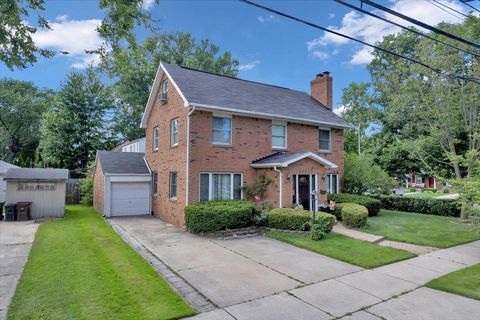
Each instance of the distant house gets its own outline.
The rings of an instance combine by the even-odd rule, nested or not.
[[[443,184],[442,182],[437,180],[435,176],[433,176],[422,174],[408,174],[406,178],[406,187],[409,188],[416,188],[420,189],[427,188],[441,190],[443,189]]]
[[[14,165],[0,160],[0,202],[5,202],[6,182],[4,181],[4,177],[6,173],[9,168],[18,168],[18,167]]]
[[[11,168],[7,170],[4,178],[6,182],[6,203],[28,202],[32,203],[31,217],[34,219],[48,217],[63,217],[65,208],[66,182],[69,176],[69,171],[65,169],[23,168]]]
[[[133,141],[127,141],[119,145],[113,149],[112,150],[112,151],[119,152],[130,152],[141,153],[145,153],[145,138],[141,138]]]
[[[160,64],[140,126],[146,129],[145,156],[138,155],[134,166],[129,166],[129,160],[117,154],[97,153],[97,163],[103,167],[97,171],[94,192],[95,206],[99,212],[107,212],[105,208],[110,207],[109,215],[115,215],[113,208],[119,205],[121,197],[132,201],[134,191],[144,198],[144,193],[136,190],[143,187],[133,177],[141,178],[136,172],[141,166],[142,178],[151,170],[151,209],[154,215],[174,224],[184,225],[184,207],[190,203],[222,199],[246,199],[242,187],[255,184],[263,174],[275,182],[269,186],[265,200],[277,207],[288,207],[299,204],[308,210],[313,210],[322,201],[326,201],[327,193],[340,192],[344,168],[344,129],[352,126],[332,111],[332,78],[328,72],[317,74],[310,83],[310,94],[282,87],[234,78],[167,64]],[[110,180],[110,190],[121,189],[117,195],[109,194],[106,177],[114,174],[131,177],[132,181],[121,184]],[[116,163],[120,167],[110,172],[104,168],[104,163]],[[143,205],[129,214],[144,214],[144,208],[149,204],[146,199]]]

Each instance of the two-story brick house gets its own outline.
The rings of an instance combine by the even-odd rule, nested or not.
[[[338,192],[343,173],[343,130],[351,126],[332,112],[332,79],[327,72],[317,75],[311,82],[311,95],[295,90],[223,76],[167,64],[160,64],[141,123],[146,130],[145,161],[152,174],[152,191],[151,209],[153,214],[169,222],[180,225],[184,223],[183,211],[186,205],[194,202],[221,199],[243,199],[242,186],[255,184],[261,174],[273,180],[264,199],[279,207],[289,207],[298,202],[308,209],[317,206],[319,201],[326,201],[326,192]]]

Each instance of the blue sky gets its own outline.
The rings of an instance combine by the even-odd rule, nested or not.
[[[192,33],[197,39],[207,38],[224,50],[230,51],[241,63],[239,77],[309,92],[309,81],[318,73],[329,70],[334,79],[334,105],[339,106],[341,102],[341,91],[353,81],[369,81],[366,65],[370,59],[368,48],[327,35],[321,31],[271,14],[236,1],[217,0],[203,1],[161,0],[159,5],[150,4],[151,0],[145,0],[144,6],[158,22],[157,27],[163,32],[180,31]],[[103,12],[98,9],[98,1],[47,0],[44,15],[51,23],[54,31],[40,32],[34,37],[39,46],[56,50],[70,51],[70,56],[59,56],[49,59],[40,59],[38,63],[25,70],[10,71],[0,64],[0,76],[32,81],[38,86],[56,89],[71,69],[83,69],[93,57],[84,54],[84,49],[94,49],[101,41],[95,31],[95,27],[103,17]],[[396,28],[369,17],[365,17],[330,0],[314,1],[258,1],[261,3],[321,25],[330,27],[372,43],[381,39],[384,35],[397,32]],[[378,2],[428,23],[435,24],[441,21],[460,22],[460,18],[439,9],[425,0],[409,0],[395,1],[379,0]],[[444,3],[466,13],[468,8],[453,0],[440,0]],[[148,35],[146,31],[139,29],[136,34],[141,39]],[[475,1],[471,4],[480,7],[480,1]],[[360,1],[351,1],[357,6]]]

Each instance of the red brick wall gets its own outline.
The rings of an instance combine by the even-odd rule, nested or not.
[[[96,163],[96,167],[94,176],[93,195],[93,205],[96,210],[103,215],[104,213],[104,174],[103,176],[101,165],[97,158]]]
[[[146,132],[146,146],[145,157],[152,171],[158,172],[158,193],[153,195],[152,200],[152,208],[154,215],[159,217],[168,222],[179,225],[184,225],[185,189],[186,153],[187,129],[187,118],[188,110],[184,106],[184,102],[174,87],[170,82],[167,102],[156,100],[148,120],[148,126]],[[179,141],[178,146],[174,147],[170,146],[170,121],[176,118],[179,120]],[[169,199],[169,173],[173,171],[177,171],[177,199]],[[153,128],[158,126],[160,128],[159,143],[159,147],[157,151],[152,151],[152,136]]]
[[[232,146],[220,146],[212,145],[211,140],[212,112],[196,111],[191,117],[190,182],[189,203],[199,201],[199,176],[201,172],[234,172],[243,173],[244,185],[256,183],[258,172],[266,172],[275,177],[275,184],[267,195],[267,199],[278,206],[278,174],[270,170],[258,170],[250,167],[251,161],[279,151],[271,148],[271,120],[260,119],[237,116],[232,116]],[[337,129],[332,129],[331,136],[332,152],[318,153],[318,126],[312,126],[289,123],[287,131],[287,143],[289,152],[299,152],[308,151],[316,153],[338,165],[338,169],[332,169],[328,172],[340,173],[340,179],[343,175],[343,130]],[[310,160],[305,160],[284,169],[284,206],[291,206],[291,182],[285,178],[288,172],[322,173],[326,172],[325,168]],[[326,188],[326,181],[322,181],[319,176],[319,184],[324,183]]]

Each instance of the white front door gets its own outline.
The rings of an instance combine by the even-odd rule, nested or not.
[[[150,182],[111,182],[111,216],[141,215],[146,215],[150,214],[149,210],[150,196]]]

